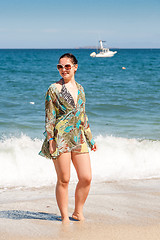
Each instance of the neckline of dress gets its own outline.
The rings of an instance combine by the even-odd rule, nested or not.
[[[71,93],[67,88],[65,84],[64,79],[62,79],[62,87],[64,86],[68,94],[71,96],[74,103],[74,107],[76,107],[77,106],[79,91],[76,81],[75,81],[77,88],[77,99],[76,104],[72,94]],[[62,89],[61,87],[61,92],[62,90]]]
[[[67,91],[71,96],[73,100],[75,106],[73,106],[73,105],[69,103],[63,98],[71,107],[72,105],[72,108],[76,108],[78,103],[79,94],[79,90],[78,83],[75,81],[78,91],[77,92],[77,100],[76,104],[72,95],[68,89],[67,90],[66,86],[65,87]],[[60,95],[61,95],[61,91],[58,90],[58,89],[53,83],[53,85],[59,94]],[[62,86],[63,88],[63,84],[64,86],[65,84],[63,77],[62,80]],[[61,90],[63,89],[61,87]]]

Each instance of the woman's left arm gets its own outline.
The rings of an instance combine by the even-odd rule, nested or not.
[[[83,105],[83,120],[84,134],[86,138],[88,144],[91,149],[91,150],[96,151],[97,149],[97,145],[94,140],[92,136],[91,130],[90,127],[88,120],[87,113],[86,115],[85,108],[85,95],[83,87],[81,85],[82,90],[81,88],[82,93]]]
[[[87,142],[91,149],[91,150],[96,151],[97,149],[97,145],[94,140],[92,136],[91,130],[90,127],[88,120],[88,118],[85,112],[84,113],[84,132]]]

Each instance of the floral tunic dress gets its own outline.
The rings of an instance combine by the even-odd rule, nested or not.
[[[83,153],[88,151],[87,142],[91,149],[95,142],[93,140],[87,116],[85,112],[85,95],[84,90],[82,86],[76,82],[78,90],[77,104],[75,105],[74,101],[72,96],[66,88],[63,81],[61,93],[54,84],[50,86],[46,94],[45,101],[45,130],[46,130],[44,134],[46,137],[43,144],[41,149],[40,154],[41,155],[48,158],[56,158],[62,153],[74,151],[75,152]],[[51,136],[55,139],[56,143],[56,151],[52,154],[50,154],[49,149],[49,143],[47,137],[47,132],[51,134]]]

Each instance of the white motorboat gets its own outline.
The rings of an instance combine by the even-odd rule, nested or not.
[[[99,41],[100,45],[100,48],[98,50],[100,51],[98,53],[94,52],[93,52],[89,55],[92,57],[110,57],[114,56],[117,52],[118,51],[110,51],[109,48],[104,48],[103,46],[103,42],[106,42],[101,40]]]

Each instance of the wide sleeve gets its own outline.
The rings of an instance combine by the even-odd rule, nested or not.
[[[54,92],[52,92],[50,88],[49,88],[46,94],[45,99],[45,128],[46,132],[50,134],[51,137],[54,137],[54,130],[56,119],[55,101],[55,99],[56,101]]]
[[[93,139],[90,127],[88,120],[88,119],[85,109],[85,94],[83,89],[84,96],[83,100],[84,102],[83,107],[84,105],[83,109],[84,107],[84,125],[83,123],[84,130],[84,134],[86,138],[88,144],[91,149],[92,149],[92,147],[95,143],[94,139]]]
[[[92,149],[92,147],[95,143],[94,139],[93,139],[90,127],[88,120],[88,118],[85,112],[84,114],[84,133],[88,144],[91,149]]]

